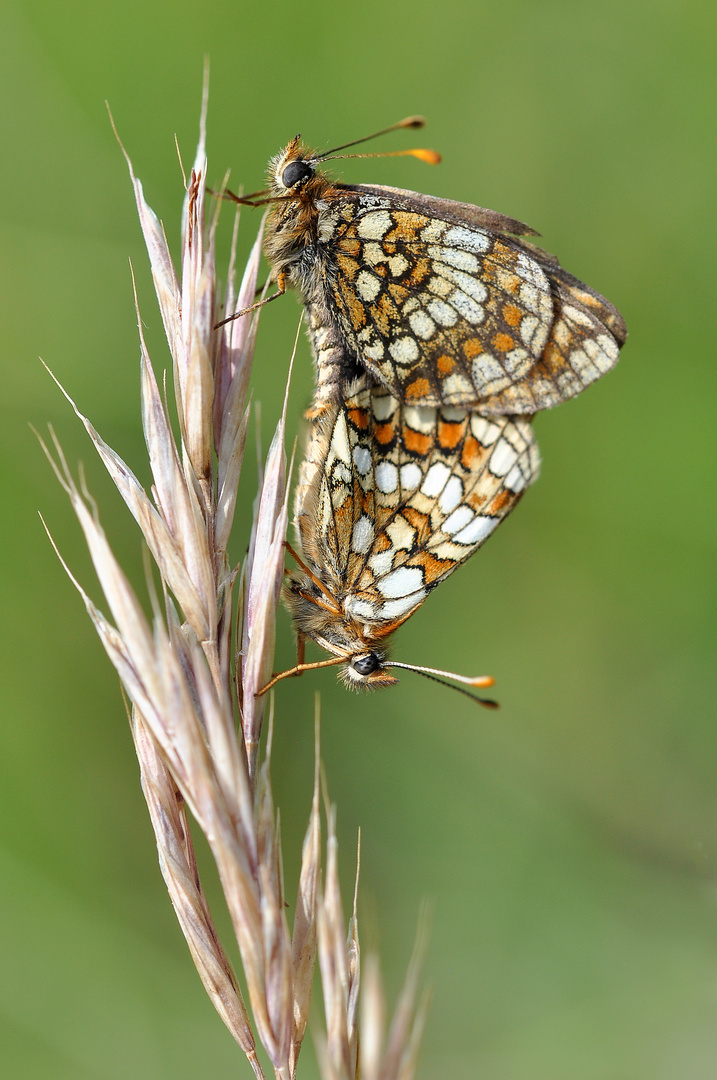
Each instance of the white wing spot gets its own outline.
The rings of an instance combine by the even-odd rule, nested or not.
[[[498,476],[504,476],[510,471],[517,460],[518,455],[515,450],[505,438],[501,438],[497,443],[491,455],[489,466],[492,473]]]
[[[372,463],[372,456],[370,450],[364,446],[356,445],[353,450],[353,460],[357,470],[361,475],[365,475],[370,471]]]
[[[405,424],[415,431],[425,434],[433,434],[435,430],[437,411],[436,407],[428,406],[405,406],[403,414]]]
[[[391,462],[382,461],[378,464],[375,470],[375,478],[377,489],[385,494],[389,494],[395,492],[398,486],[398,468]]]
[[[358,234],[362,239],[371,240],[381,240],[385,234],[391,227],[393,223],[390,213],[384,210],[370,212],[364,215],[360,220],[357,227]]]
[[[476,439],[485,447],[489,447],[495,442],[499,435],[501,430],[500,426],[481,416],[472,413],[471,418],[471,430]]]
[[[479,231],[473,231],[461,226],[454,226],[445,234],[444,241],[447,246],[459,248],[477,253],[482,253],[489,249],[490,245],[490,238],[485,232]]]
[[[359,554],[365,554],[369,549],[373,541],[375,533],[372,521],[367,516],[362,515],[356,522],[353,528],[352,539],[352,550]]]
[[[463,485],[461,479],[457,476],[453,474],[448,481],[442,491],[439,498],[439,505],[442,512],[448,514],[458,506],[463,496]]]
[[[390,571],[393,563],[395,551],[392,547],[384,551],[376,553],[369,558],[368,563],[375,577],[382,577]]]
[[[436,264],[436,272],[442,277],[458,286],[460,290],[479,303],[484,301],[488,295],[488,291],[485,285],[476,277],[455,268],[440,264]]]
[[[531,366],[532,362],[531,358],[525,348],[518,347],[505,353],[506,367],[508,372],[513,375],[525,368]]]
[[[485,393],[492,391],[492,384],[499,383],[505,385],[507,378],[507,374],[497,359],[491,353],[483,353],[471,360],[471,373],[475,385]]]
[[[382,595],[390,599],[403,598],[422,589],[424,582],[424,573],[420,567],[408,567],[404,566],[390,573],[378,581],[377,586]]]
[[[379,617],[386,619],[395,619],[404,615],[422,602],[427,594],[425,589],[421,589],[408,596],[399,599],[388,601],[380,606],[378,613]]]
[[[453,539],[455,543],[468,544],[475,544],[480,542],[490,535],[499,523],[500,518],[493,518],[485,516],[477,515],[467,526],[454,535]]]
[[[443,531],[449,535],[453,535],[465,527],[474,518],[474,513],[468,506],[462,505],[457,508],[445,521],[442,526]]]
[[[376,610],[375,605],[370,602],[351,595],[344,599],[344,611],[348,615],[360,618],[367,618],[373,620],[376,616]]]
[[[416,489],[420,483],[422,476],[422,472],[419,466],[412,461],[401,466],[400,473],[400,479],[402,488],[406,491],[412,491]]]
[[[422,485],[421,490],[426,496],[433,497],[437,496],[442,490],[450,474],[450,469],[444,462],[436,462],[429,468]]]
[[[575,324],[589,328],[593,326],[593,321],[589,315],[579,309],[569,305],[563,305],[563,316]]]
[[[517,494],[525,488],[526,484],[526,479],[519,464],[516,464],[505,477],[504,483],[505,487]]]

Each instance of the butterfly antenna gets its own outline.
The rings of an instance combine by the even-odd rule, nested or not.
[[[338,151],[357,145],[400,129],[409,128],[420,128],[424,126],[426,121],[424,117],[415,115],[405,118],[389,127],[372,134],[347,143],[343,144],[317,155],[310,159],[312,162],[323,161],[327,155],[336,153]]]
[[[425,124],[425,119],[421,116],[410,116],[387,128],[364,137],[333,148],[315,156],[308,160],[312,163],[317,163],[335,159],[337,157],[348,158],[402,156],[412,156],[431,164],[437,164],[441,159],[437,152],[427,149],[416,149],[379,153],[343,155],[338,155],[339,151],[355,146],[400,129],[409,128],[422,128]]]
[[[452,680],[476,687],[491,687],[495,681],[492,676],[468,677],[453,672],[396,662],[390,662],[383,666],[393,668],[400,668],[412,671],[461,693],[465,696],[487,708],[494,709],[499,708],[499,704],[496,700],[482,698],[446,680]]]

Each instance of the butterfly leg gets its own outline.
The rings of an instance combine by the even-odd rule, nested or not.
[[[262,300],[256,302],[250,306],[231,315],[216,323],[213,328],[215,330],[226,324],[239,318],[266,305],[270,302],[284,295],[286,290],[286,273],[280,272],[277,277],[277,287],[278,291],[274,294]]]

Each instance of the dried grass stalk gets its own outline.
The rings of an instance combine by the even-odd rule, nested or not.
[[[212,330],[221,315],[249,306],[255,293],[261,246],[260,231],[237,291],[234,286],[234,248],[224,297],[219,301],[215,262],[215,240],[219,203],[205,223],[205,94],[199,142],[183,205],[181,277],[177,277],[162,225],[144,198],[142,187],[126,154],[172,362],[179,440],[175,440],[167,404],[159,388],[138,319],[141,349],[142,420],[153,483],[149,492],[71,402],[142,533],[161,582],[162,597],[156,597],[150,580],[150,619],[111,550],[89,492],[74,481],[57,439],[46,452],[81,525],[112,619],[103,615],[68,570],[131,703],[131,726],[163,876],[197,970],[218,1013],[249,1060],[256,1077],[265,1077],[255,1046],[260,1042],[276,1078],[293,1080],[307,1026],[315,961],[318,949],[327,1031],[316,1038],[325,1079],[406,1080],[413,1075],[425,1007],[415,1013],[418,959],[414,961],[384,1050],[382,993],[374,961],[370,960],[363,995],[365,1050],[361,1053],[358,1034],[360,967],[356,897],[346,939],[338,880],[335,808],[328,809],[327,869],[322,888],[318,748],[313,798],[303,850],[293,929],[286,922],[279,822],[270,787],[270,740],[263,762],[258,757],[265,699],[254,696],[271,674],[276,613],[282,578],[288,499],[285,441],[286,401],[264,464],[248,556],[241,567],[231,565],[227,551],[235,511],[249,416],[247,397],[259,313]],[[185,806],[208,839],[225,895],[246,980],[252,1021],[212,919],[198,875]],[[232,640],[233,611],[237,610],[238,642]]]

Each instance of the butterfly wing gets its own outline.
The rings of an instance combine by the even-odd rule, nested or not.
[[[325,281],[342,334],[350,350],[391,393],[410,404],[473,406],[485,414],[534,413],[575,395],[615,364],[627,331],[618,312],[609,302],[563,271],[555,259],[537,247],[494,230],[528,230],[521,223],[479,208],[390,189],[347,189],[343,202],[332,204],[331,272]]]
[[[312,495],[300,497],[298,519],[303,549],[315,566],[322,567],[345,614],[372,627],[375,635],[390,631],[421,603],[428,593],[471,555],[511,510],[539,471],[539,454],[529,422],[519,418],[491,420],[455,407],[414,407],[398,401],[382,387],[370,386],[365,378],[353,387],[333,420],[317,436],[318,449],[308,454],[303,490]]]

